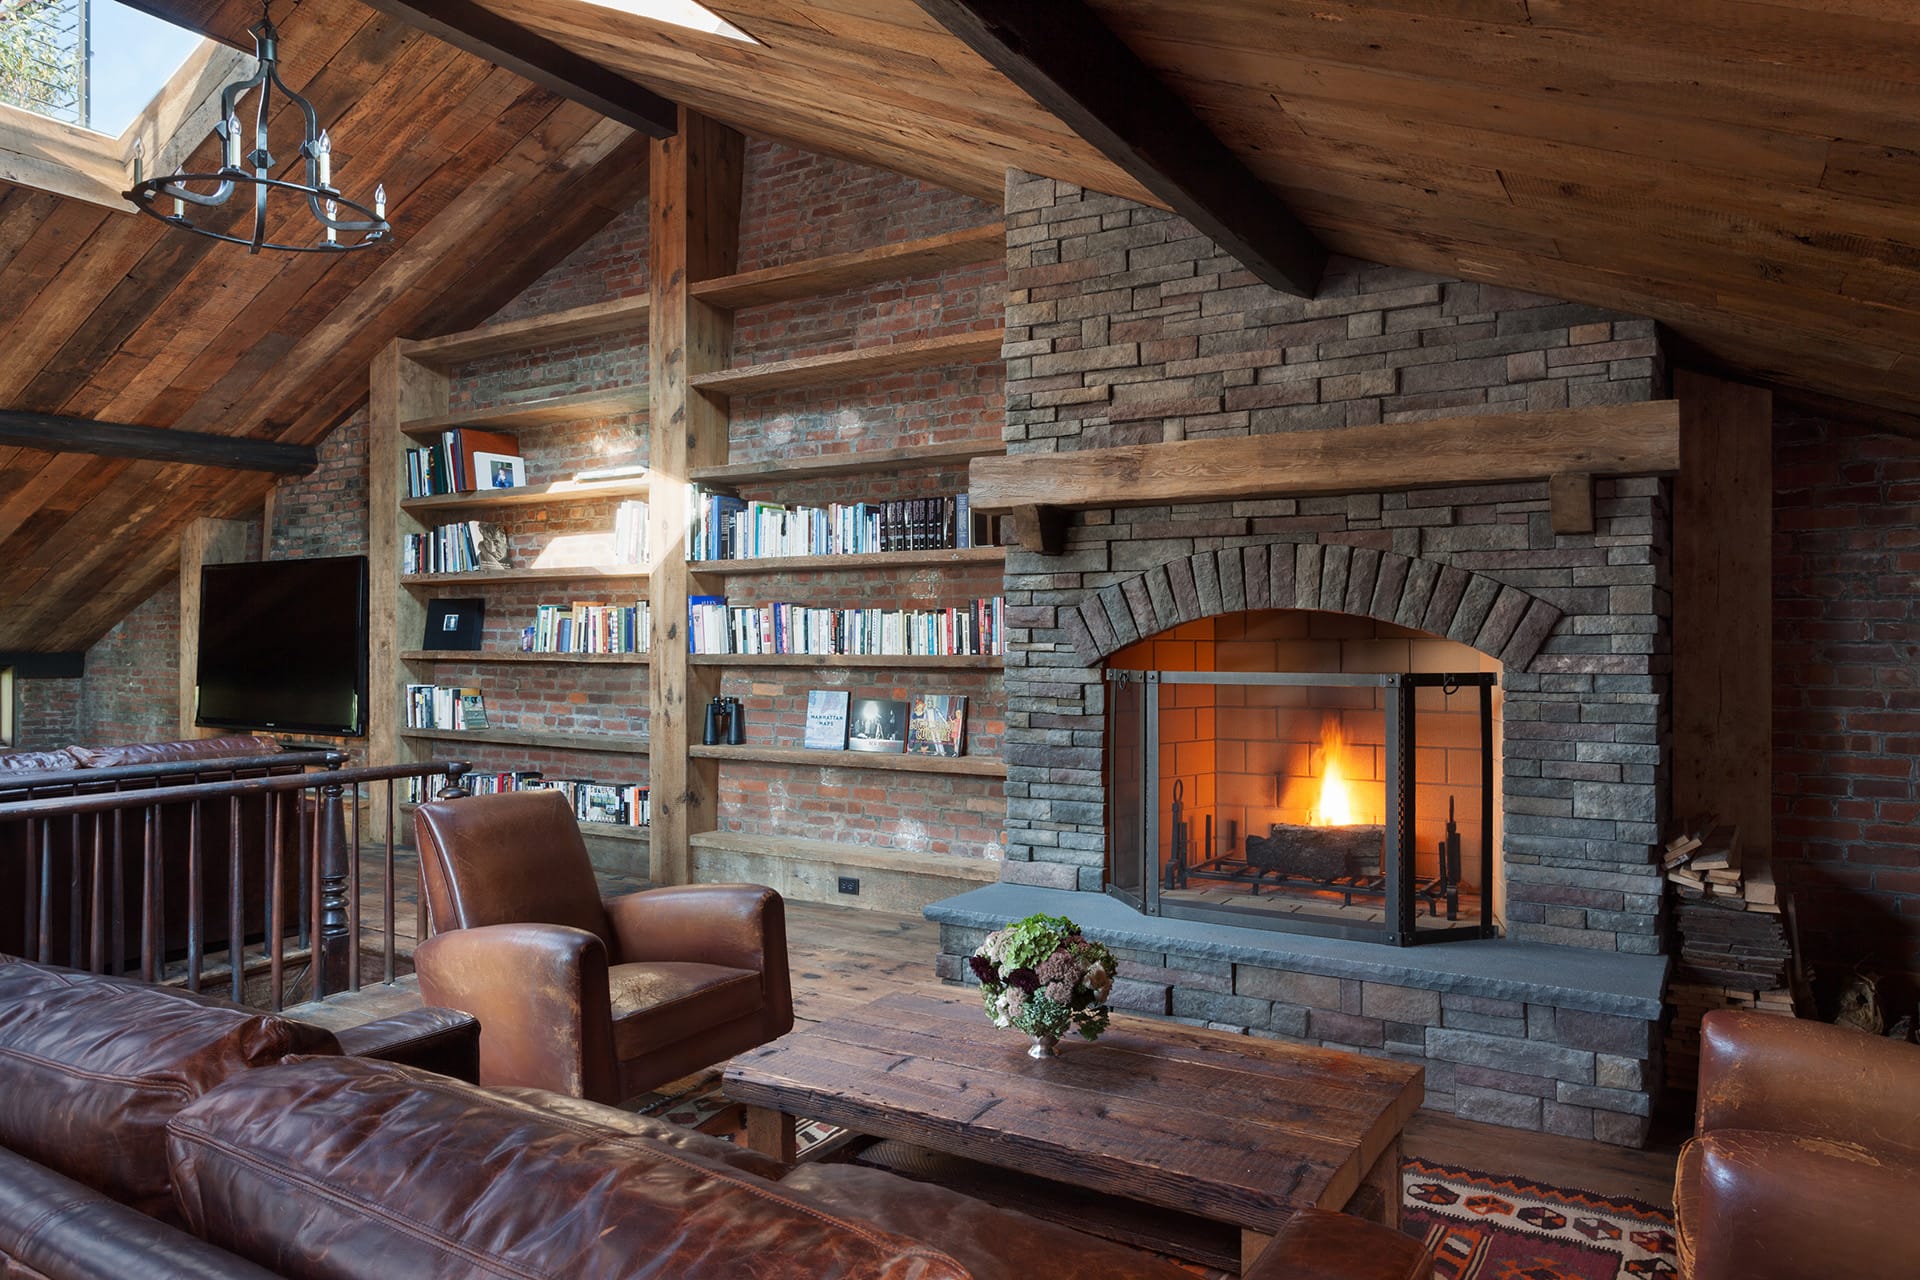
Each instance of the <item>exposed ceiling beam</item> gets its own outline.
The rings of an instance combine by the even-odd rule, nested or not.
[[[1328,253],[1313,231],[1215,135],[1165,83],[1080,0],[917,0],[918,5],[1008,78],[1268,284],[1291,294],[1314,297]]]
[[[550,91],[654,138],[673,137],[678,123],[674,102],[585,58],[552,41],[467,0],[365,0],[371,8],[419,28],[449,44],[499,65]]]
[[[0,410],[0,445],[57,453],[82,454],[290,475],[305,475],[317,467],[317,452],[313,447],[199,432],[162,429],[40,413]]]

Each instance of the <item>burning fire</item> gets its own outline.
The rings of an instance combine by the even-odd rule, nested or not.
[[[1346,781],[1343,771],[1344,737],[1337,717],[1329,716],[1323,720],[1321,740],[1322,756],[1322,772],[1318,800],[1310,816],[1310,826],[1343,826],[1356,824],[1351,784]]]

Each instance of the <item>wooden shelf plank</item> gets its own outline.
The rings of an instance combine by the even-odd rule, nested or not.
[[[645,581],[649,575],[645,569],[629,565],[588,565],[540,567],[453,573],[403,575],[401,585],[410,587],[552,581]]]
[[[1216,438],[976,460],[970,468],[972,508],[978,512],[1150,505],[1538,480],[1559,474],[1610,475],[1661,474],[1679,466],[1677,401],[1667,401],[1451,417],[1428,421],[1289,432],[1245,438]]]
[[[874,569],[982,565],[1005,563],[1005,548],[990,547],[815,556],[767,557],[735,560],[689,561],[688,570],[695,574],[721,576],[756,575],[796,572],[862,572]]]
[[[905,341],[758,364],[696,375],[688,380],[693,387],[715,395],[738,395],[852,381],[890,372],[998,359],[1005,331],[996,329]]]
[[[649,828],[621,826],[616,824],[579,821],[579,825],[582,835],[589,838],[601,837],[645,843],[650,839]],[[409,814],[420,806],[400,801],[396,807],[400,813]],[[475,772],[490,772],[483,769]]]
[[[540,427],[586,419],[642,413],[649,407],[644,388],[629,388],[595,391],[406,420],[399,425],[402,433],[419,438],[433,437],[450,428],[468,426],[491,429]]]
[[[689,834],[689,845],[699,848],[839,866],[910,871],[985,883],[998,882],[1000,864],[994,860],[949,854],[907,851],[878,846],[855,845],[800,837],[735,834],[715,831]]]
[[[456,665],[475,664],[538,664],[625,665],[642,666],[650,663],[650,655],[645,653],[598,654],[483,650],[409,650],[400,654],[400,659],[407,663]]]
[[[1001,758],[988,756],[938,757],[885,753],[813,750],[804,748],[749,745],[733,746],[691,745],[687,753],[694,758],[741,762],[783,764],[833,768],[949,774],[1004,779],[1007,767]]]
[[[643,296],[593,304],[546,315],[499,323],[427,339],[401,342],[401,356],[432,367],[445,368],[458,363],[588,337],[600,336],[645,325],[648,318],[650,298]]]
[[[954,442],[874,450],[856,450],[785,461],[732,463],[692,469],[690,480],[707,485],[741,485],[797,481],[893,471],[903,468],[965,462],[977,457],[1004,455],[1005,444],[997,439],[974,439]]]
[[[765,654],[761,655],[697,654],[689,658],[689,664],[732,668],[785,667],[835,670],[840,669],[883,668],[965,670],[1000,670],[1005,663],[1001,655],[877,655]]]
[[[439,730],[405,729],[400,732],[400,738],[421,742],[448,743],[465,742],[616,754],[649,754],[649,739],[605,734],[583,734],[491,728],[479,730]]]
[[[600,482],[560,481],[547,484],[518,486],[504,489],[490,489],[406,499],[400,505],[410,513],[546,504],[585,502],[606,498],[645,497],[650,492],[650,477],[642,476]]]
[[[864,249],[697,282],[690,288],[694,297],[716,306],[738,308],[843,291],[863,284],[937,271],[947,267],[999,259],[1005,254],[1005,225],[995,223],[940,235]]]

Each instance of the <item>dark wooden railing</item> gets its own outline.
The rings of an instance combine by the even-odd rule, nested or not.
[[[379,870],[383,981],[396,978],[396,842],[399,782],[418,778],[423,795],[463,796],[464,761],[348,768],[341,752],[299,753],[36,774],[13,781],[0,774],[0,948],[49,964],[136,975],[144,982],[178,981],[200,991],[210,955],[225,951],[231,998],[246,1001],[247,969],[264,963],[269,978],[265,1002],[276,1011],[286,1004],[289,960],[305,955],[311,1000],[362,988],[363,849],[360,796],[364,786],[386,802]],[[226,917],[209,922],[207,891],[219,886]],[[425,897],[416,878],[416,937],[425,936]],[[168,886],[184,892],[185,905],[167,903]],[[18,907],[9,903],[12,885],[22,889]],[[224,878],[209,859],[224,857]]]

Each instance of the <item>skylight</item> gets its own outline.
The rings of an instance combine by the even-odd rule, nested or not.
[[[760,43],[747,34],[693,0],[589,0],[589,3],[689,29],[749,43]]]
[[[43,116],[116,138],[123,133],[205,40],[201,36],[110,0],[0,0],[0,100]]]

